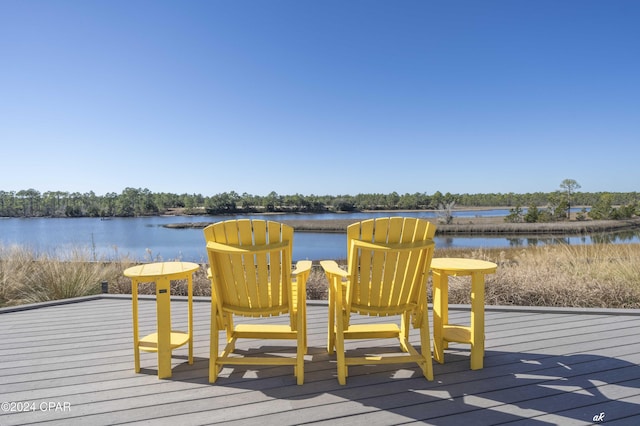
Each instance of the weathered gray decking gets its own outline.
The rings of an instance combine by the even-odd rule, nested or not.
[[[309,352],[304,386],[297,386],[290,367],[258,367],[225,369],[219,382],[211,386],[207,381],[209,333],[209,303],[195,303],[195,364],[186,364],[186,346],[175,351],[173,378],[164,380],[156,379],[156,354],[142,353],[142,374],[134,374],[130,299],[110,296],[82,302],[0,314],[0,401],[21,403],[11,408],[27,407],[28,412],[0,412],[0,425],[45,423],[98,425],[102,424],[141,423],[186,425],[214,423],[280,425],[314,423],[364,425],[419,423],[439,425],[492,425],[512,422],[532,425],[593,423],[598,416],[607,424],[640,425],[640,312],[609,313],[604,311],[510,310],[487,310],[485,369],[469,371],[468,346],[452,344],[446,355],[446,365],[434,364],[435,380],[428,383],[413,365],[351,367],[346,387],[337,385],[334,361],[325,351],[327,308],[321,305],[308,306]],[[142,332],[150,331],[155,326],[155,302],[141,301]],[[174,327],[180,329],[186,322],[186,303],[178,301],[172,303]],[[264,347],[260,340],[240,344],[238,349],[253,351],[279,351],[281,347]],[[465,324],[469,313],[464,310],[451,310],[451,318]],[[351,348],[364,347],[372,342],[354,342]],[[373,343],[392,345],[393,341],[378,341]]]

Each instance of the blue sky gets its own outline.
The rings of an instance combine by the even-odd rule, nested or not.
[[[630,0],[450,0],[444,1],[218,0],[0,0],[0,191],[22,190],[119,193],[126,187],[147,188],[153,192],[217,194],[228,191],[264,195],[272,191],[282,194],[435,193],[501,193],[552,192],[567,178],[575,179],[585,192],[640,192],[640,1]]]

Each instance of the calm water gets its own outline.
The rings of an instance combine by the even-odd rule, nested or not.
[[[188,217],[178,216],[173,217],[121,218],[102,220],[95,218],[0,218],[0,244],[5,246],[18,245],[27,247],[37,252],[48,252],[62,256],[72,249],[82,248],[99,258],[113,259],[125,255],[138,260],[168,260],[179,259],[198,262],[206,259],[202,229],[168,229],[161,225],[172,223],[199,222],[213,222],[230,218],[228,217],[194,216]],[[518,236],[513,238],[497,237],[436,237],[436,246],[451,248],[493,248],[550,244],[561,242],[572,244],[588,244],[596,242],[623,243],[640,243],[640,232],[622,232],[613,234],[563,237],[526,237]],[[346,258],[346,234],[298,233],[294,237],[294,260],[307,259],[317,260]],[[329,219],[333,218],[356,219],[395,215],[433,218],[437,215],[433,212],[399,213],[386,213],[327,214],[250,216],[256,218],[277,220],[290,219]],[[456,212],[456,216],[470,217],[483,216],[503,216],[509,214],[509,210],[488,210]]]

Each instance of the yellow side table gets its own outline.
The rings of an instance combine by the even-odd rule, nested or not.
[[[495,273],[497,267],[495,263],[481,260],[458,258],[433,258],[431,264],[431,268],[433,280],[434,332],[434,357],[437,362],[444,363],[444,351],[448,346],[448,342],[471,343],[471,370],[483,369],[484,347],[484,274]],[[470,326],[465,326],[448,323],[448,276],[471,276],[471,319]]]
[[[172,350],[189,342],[188,357],[188,363],[193,365],[193,325],[192,274],[199,268],[198,264],[187,262],[162,262],[139,265],[124,270],[124,275],[132,279],[132,299],[135,373],[140,373],[140,350],[158,353],[158,379],[171,378],[171,358]],[[138,284],[155,281],[156,290],[157,332],[140,339],[138,321]],[[188,286],[188,332],[175,331],[171,329],[170,296],[170,283],[174,280],[187,280]]]

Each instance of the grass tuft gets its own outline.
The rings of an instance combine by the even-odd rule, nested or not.
[[[95,260],[95,256],[89,250],[75,249],[63,254],[39,254],[22,247],[14,246],[8,248],[0,246],[0,306],[8,306],[42,302],[96,294],[101,293],[101,285],[103,281],[112,282],[118,279],[124,268],[132,263],[125,260],[117,261],[107,261]]]

